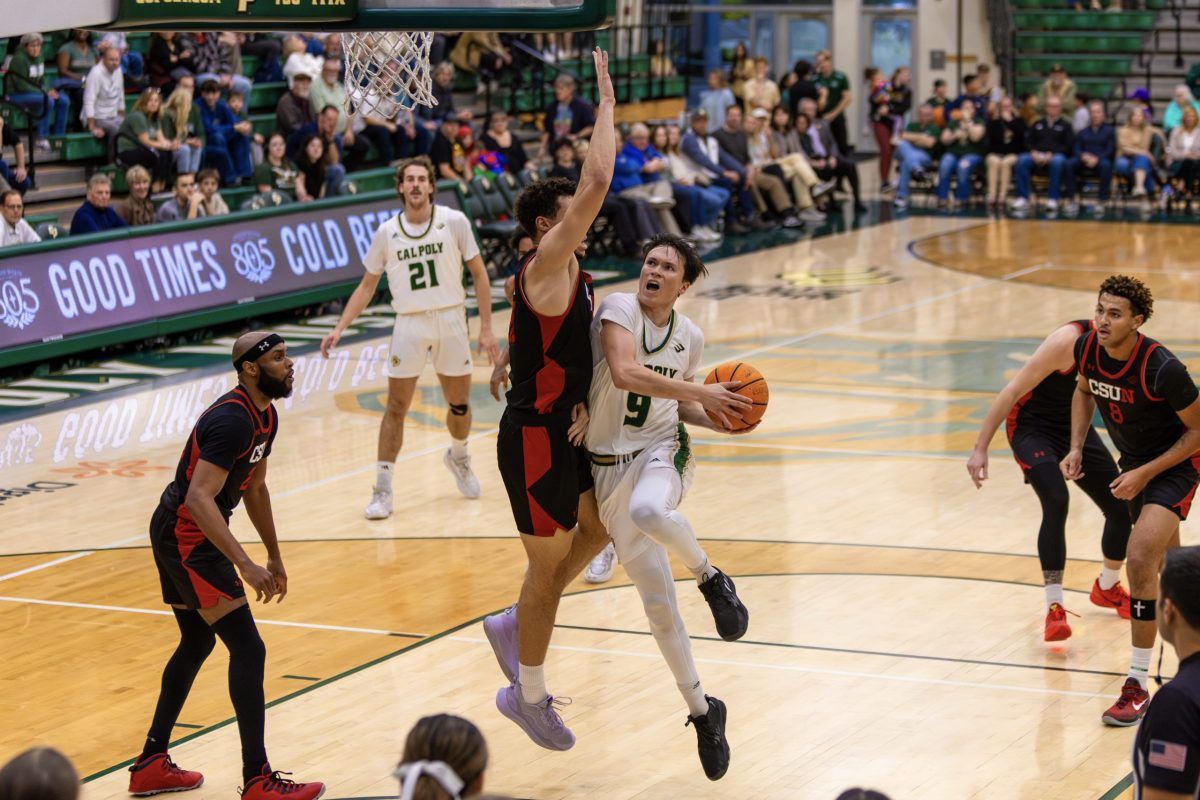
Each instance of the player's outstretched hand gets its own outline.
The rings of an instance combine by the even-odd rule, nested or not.
[[[983,481],[988,480],[988,454],[986,450],[982,452],[973,451],[966,465],[967,470],[976,488],[981,488]]]
[[[331,350],[337,346],[340,340],[340,331],[335,329],[329,333],[321,340],[320,351],[323,357],[327,359],[329,358]]]
[[[267,571],[272,575],[274,579],[275,589],[277,593],[277,602],[281,602],[287,594],[288,588],[287,584],[288,578],[281,560],[272,559],[268,559],[266,566]]]
[[[1060,469],[1064,477],[1068,480],[1077,480],[1084,477],[1082,466],[1082,454],[1081,450],[1072,449],[1064,459],[1060,463]]]
[[[578,446],[583,444],[590,418],[585,404],[581,402],[576,404],[572,410],[572,423],[568,430],[569,441],[574,445]]]
[[[742,411],[749,410],[753,402],[748,398],[736,393],[736,390],[742,386],[743,382],[739,381],[729,381],[724,383],[699,384],[700,395],[698,399],[705,411],[715,414],[720,418],[728,429],[728,419],[742,419]]]
[[[478,341],[478,350],[487,355],[488,363],[492,365],[499,363],[500,353],[499,347],[495,337],[490,329],[485,330],[481,329]]]
[[[608,69],[608,53],[597,46],[593,52],[597,82],[598,98],[600,102],[607,102],[615,104],[615,93]]]
[[[489,381],[489,390],[493,398],[497,401],[501,401],[499,390],[502,384],[506,390],[509,385],[509,377],[507,368],[509,363],[509,352],[506,350],[500,354],[494,363],[494,368]]]
[[[257,599],[265,603],[269,602],[276,592],[275,577],[266,569],[251,562],[240,569],[243,582],[255,590]]]
[[[1110,490],[1115,498],[1128,501],[1141,494],[1149,480],[1149,476],[1140,467],[1120,474],[1110,485]]]

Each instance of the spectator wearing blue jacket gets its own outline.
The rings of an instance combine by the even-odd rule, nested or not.
[[[200,88],[201,100],[199,104],[200,114],[205,133],[204,161],[219,171],[223,185],[235,186],[254,175],[250,154],[252,126],[248,120],[239,121],[227,104],[220,97],[220,84],[213,80],[202,82]]]
[[[720,146],[716,139],[708,134],[709,116],[703,107],[692,112],[689,129],[683,134],[680,144],[680,151],[711,179],[713,185],[725,188],[731,194],[725,209],[725,232],[729,234],[742,234],[767,227],[755,219],[755,208],[749,187],[746,167]]]
[[[88,181],[88,189],[85,201],[73,216],[70,231],[71,236],[125,228],[128,224],[108,205],[111,198],[111,180],[106,174],[96,173]]]
[[[1102,216],[1110,196],[1114,163],[1116,152],[1116,137],[1114,128],[1106,122],[1103,103],[1096,100],[1088,104],[1089,125],[1076,133],[1074,145],[1074,156],[1067,171],[1067,189],[1069,202],[1073,202],[1076,194],[1076,181],[1078,177],[1099,175],[1099,201],[1092,209],[1095,215]]]
[[[622,198],[643,200],[649,203],[657,215],[664,231],[681,237],[682,231],[671,213],[676,201],[669,182],[658,179],[666,164],[665,159],[656,159],[623,142],[619,129],[617,133],[617,150],[614,166],[614,173],[610,190]]]
[[[690,232],[692,225],[692,205],[700,200],[692,194],[692,188],[673,182],[670,177],[669,162],[666,156],[650,144],[650,132],[648,126],[640,122],[631,126],[628,138],[622,150],[631,159],[639,164],[639,171],[643,185],[651,185],[653,193],[668,196],[660,187],[665,184],[669,190],[669,195],[674,200],[673,213],[668,213],[675,225],[671,227],[664,221],[664,226],[668,231],[679,235],[684,232]]]

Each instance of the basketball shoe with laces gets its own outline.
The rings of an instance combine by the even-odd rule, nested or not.
[[[390,488],[385,489],[377,486],[373,488],[371,500],[364,510],[365,519],[372,520],[386,519],[392,514],[393,506],[393,494]]]
[[[1049,608],[1045,620],[1044,641],[1050,642],[1066,640],[1072,635],[1072,630],[1066,618],[1068,612],[1058,603],[1052,603]]]
[[[748,627],[748,611],[738,598],[733,581],[719,569],[714,574],[698,586],[713,615],[717,631],[721,638],[726,641],[734,641],[740,639],[745,633]]]
[[[458,489],[463,496],[472,499],[478,499],[481,494],[480,485],[471,468],[471,460],[469,455],[465,454],[460,457],[455,457],[450,449],[446,449],[443,460],[446,467],[454,476]]]
[[[263,774],[251,779],[244,788],[239,790],[242,800],[316,800],[324,794],[326,789],[325,784],[318,782],[300,783],[281,776],[292,774],[290,773],[271,771],[269,765],[264,767]]]
[[[129,786],[129,793],[135,796],[149,796],[162,793],[187,791],[198,788],[203,784],[204,780],[202,773],[180,769],[174,764],[165,752],[138,759],[130,769],[131,774]]]
[[[1119,581],[1107,590],[1100,588],[1098,577],[1094,582],[1090,595],[1091,602],[1096,606],[1115,609],[1122,619],[1130,619],[1130,597]]]
[[[726,705],[718,699],[705,695],[709,708],[706,714],[698,717],[688,716],[685,726],[693,725],[697,735],[699,757],[706,776],[713,781],[719,780],[727,771],[730,760],[730,748],[725,735]]]
[[[499,711],[525,731],[533,742],[546,749],[561,751],[570,750],[575,743],[575,737],[572,731],[566,727],[557,710],[558,706],[569,704],[569,700],[557,699],[549,695],[539,703],[526,703],[523,697],[519,681],[515,681],[509,685],[499,690],[496,697],[496,704]]]
[[[1102,720],[1106,725],[1126,727],[1136,725],[1144,715],[1149,703],[1149,692],[1143,688],[1136,678],[1128,677],[1123,686],[1118,700],[1102,715]]]
[[[613,574],[616,560],[615,548],[611,541],[602,551],[593,558],[585,571],[584,579],[587,583],[594,584],[604,583],[611,579]]]

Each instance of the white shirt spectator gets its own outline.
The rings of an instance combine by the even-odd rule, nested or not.
[[[15,245],[41,242],[40,238],[30,224],[24,219],[19,219],[15,226],[11,225],[6,219],[0,218],[0,247],[7,247]]]
[[[688,157],[678,153],[669,153],[667,156],[669,164],[669,170],[673,179],[678,180],[682,179],[691,183],[704,186],[709,184],[711,178]]]
[[[90,70],[85,78],[81,118],[85,125],[88,119],[103,120],[119,119],[124,113],[124,77],[120,66],[110,73],[102,61],[98,61]]]

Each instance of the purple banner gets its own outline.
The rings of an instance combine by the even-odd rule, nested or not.
[[[227,222],[216,221],[182,230],[105,241],[64,247],[0,259],[0,349],[45,341],[186,313],[234,305],[276,295],[356,279],[362,275],[361,263],[377,225],[400,212],[399,198],[393,196],[365,202]]]

